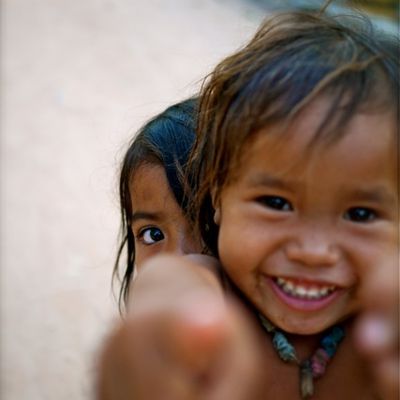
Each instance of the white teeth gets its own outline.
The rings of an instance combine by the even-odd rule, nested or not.
[[[330,289],[333,287],[328,288],[324,287],[320,290],[320,294],[324,296],[330,291],[328,290],[332,290],[334,289]]]
[[[313,286],[308,288],[301,285],[297,285],[293,282],[284,278],[278,277],[276,280],[277,284],[281,287],[284,292],[291,295],[291,296],[300,298],[305,299],[320,299],[328,295],[336,289],[336,287],[332,285],[328,286],[317,287]]]
[[[311,288],[308,290],[308,294],[309,298],[314,299],[318,298],[319,294],[321,293],[322,295],[322,290],[320,293],[319,290],[316,288]]]
[[[284,285],[285,288],[287,288],[287,290],[292,291],[296,290],[295,289],[295,287],[293,283],[291,282],[285,282]]]
[[[301,286],[297,286],[299,287],[295,287],[294,292],[295,290],[295,294],[299,295],[301,297],[305,297],[308,293],[307,294],[307,289]]]

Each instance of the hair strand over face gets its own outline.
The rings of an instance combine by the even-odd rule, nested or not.
[[[119,190],[121,217],[120,239],[113,271],[113,283],[117,278],[121,283],[118,302],[121,314],[124,304],[126,307],[129,296],[129,287],[135,270],[135,238],[131,227],[133,210],[132,209],[131,189],[134,184],[134,176],[141,166],[148,164],[153,165],[160,165],[164,168],[170,188],[178,204],[185,212],[188,200],[183,179],[183,171],[186,166],[188,156],[195,138],[195,123],[197,104],[197,99],[193,98],[176,104],[168,108],[145,124],[131,141],[122,162],[119,179]],[[123,275],[120,279],[119,270],[123,264]]]

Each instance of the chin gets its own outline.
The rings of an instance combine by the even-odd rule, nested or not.
[[[298,324],[294,326],[292,325],[284,327],[280,327],[280,329],[287,333],[289,333],[295,335],[315,335],[319,334],[329,328],[336,324],[334,324],[322,326],[317,326],[313,325],[307,326],[303,324],[301,324],[301,326]]]
[[[321,316],[311,316],[307,317],[305,316],[289,317],[288,316],[281,318],[269,318],[270,321],[281,330],[288,333],[298,335],[315,335],[320,333],[339,323],[345,319],[343,318],[332,318],[332,316],[328,316],[328,318]]]
[[[268,302],[269,307],[264,307],[265,315],[272,323],[280,329],[288,333],[298,335],[315,335],[325,331],[335,325],[340,324],[358,312],[359,308],[357,302],[353,301],[349,302],[348,296],[342,296],[333,306],[329,306],[317,311],[307,310],[291,310],[287,307],[282,308],[280,302],[271,297]],[[275,306],[275,310],[271,307]],[[267,312],[274,310],[274,312]]]

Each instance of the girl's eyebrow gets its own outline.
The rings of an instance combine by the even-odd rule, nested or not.
[[[147,220],[151,220],[156,221],[161,219],[161,213],[155,212],[151,212],[137,211],[132,214],[131,221],[133,223],[139,220],[143,220],[141,219]]]
[[[295,185],[295,181],[289,180],[284,180],[278,177],[270,175],[266,173],[258,173],[253,175],[249,178],[248,183],[252,186],[263,186],[272,187],[280,189],[287,189],[294,186]]]
[[[362,189],[358,188],[358,189],[354,191],[353,196],[362,200],[374,202],[379,203],[394,203],[396,200],[394,195],[388,190],[384,187],[379,186],[371,189]]]

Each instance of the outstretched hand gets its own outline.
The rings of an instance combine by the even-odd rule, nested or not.
[[[260,387],[262,356],[256,331],[245,313],[237,303],[226,299],[212,265],[207,258],[190,259],[172,256],[160,256],[153,259],[144,267],[132,289],[133,296],[127,318],[108,340],[102,353],[98,383],[98,400],[184,400],[196,399],[207,400],[232,399],[242,400],[262,398],[256,393]]]
[[[372,271],[365,271],[366,277],[362,295],[365,309],[358,321],[355,342],[362,354],[366,357],[375,376],[379,387],[385,399],[398,399],[400,394],[399,383],[400,356],[399,351],[399,283],[398,260],[394,259],[382,265]]]

